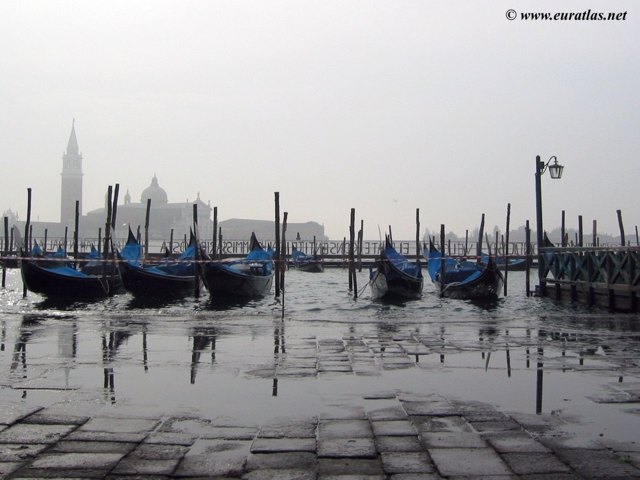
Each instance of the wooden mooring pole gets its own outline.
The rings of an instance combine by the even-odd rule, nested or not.
[[[76,261],[76,268],[78,267],[77,263],[78,257],[78,238],[79,232],[78,234],[79,226],[79,202],[80,201],[76,200],[75,205],[74,229],[74,235],[73,256]]]
[[[578,244],[579,248],[584,246],[583,237],[583,219],[582,215],[578,215]]]
[[[194,235],[196,243],[195,255],[194,272],[194,295],[196,299],[200,297],[200,244],[198,224],[198,212],[197,203],[193,203],[193,225]],[[186,249],[186,243],[185,246]]]
[[[276,298],[280,296],[280,270],[282,266],[281,263],[280,238],[280,211],[279,192],[274,192],[275,208],[275,277],[275,296]]]
[[[112,239],[117,234],[116,227],[117,211],[117,207],[119,192],[119,185],[120,184],[116,183],[114,189],[113,197],[112,214],[111,221]]]
[[[626,246],[626,241],[623,222],[622,217],[622,213],[620,209],[616,210],[620,232],[621,242],[621,246]]]
[[[144,232],[145,237],[144,242],[144,252],[143,263],[147,260],[148,255],[149,243],[149,222],[150,218],[151,198],[147,198],[146,209]]]
[[[421,251],[420,246],[420,213],[419,208],[416,208],[416,266],[419,272],[420,268],[420,255]]]
[[[530,272],[532,260],[531,249],[531,232],[530,227],[529,220],[526,220],[525,233],[525,255],[526,260],[525,269],[525,279],[526,295],[527,297],[531,296],[530,281]]]
[[[479,231],[478,238],[476,255],[477,257],[477,261],[480,262],[482,249],[482,245],[484,233],[485,218],[485,214],[483,213],[481,217],[481,221]]]
[[[31,209],[32,197],[31,188],[27,188],[27,214],[25,226],[25,239],[24,237],[25,245],[25,251],[22,255],[27,255],[26,249],[29,244],[29,236],[31,217]],[[23,297],[26,298],[27,294],[27,289],[26,284],[23,287]]]
[[[440,267],[440,296],[442,297],[444,293],[445,285],[445,265],[446,263],[444,247],[445,241],[445,225],[441,223],[440,234],[440,246],[441,252],[440,256],[441,260]]]
[[[509,238],[510,220],[511,206],[509,202],[507,205],[506,227],[505,236],[505,248],[503,253],[505,259],[504,282],[504,293],[505,298],[507,295],[508,272],[509,260]]]
[[[113,186],[109,185],[107,195],[107,214],[105,224],[103,254],[102,272],[105,286],[107,284],[107,264],[106,262],[108,258],[110,241],[111,232],[112,214],[112,187]]]
[[[354,299],[357,299],[358,295],[357,282],[356,270],[355,261],[355,208],[352,208],[350,218],[350,233],[348,269],[349,269],[349,286],[350,290],[353,289],[354,295]]]
[[[212,247],[212,256],[214,260],[217,258],[217,240],[218,218],[218,210],[217,206],[214,206],[213,213],[213,224]]]
[[[6,215],[4,218],[4,242],[3,255],[5,259],[2,263],[2,288],[6,288],[6,265],[9,249],[9,243],[8,222],[8,218]]]
[[[283,251],[282,255],[283,263],[281,271],[281,279],[280,284],[282,295],[282,301],[281,318],[284,318],[285,312],[285,289],[286,253],[286,238],[287,222],[288,212],[283,212],[282,235],[282,247],[281,247]]]
[[[360,230],[358,231],[357,238],[357,248],[358,268],[358,272],[362,272],[362,260],[363,240],[363,236],[364,220],[361,219]]]

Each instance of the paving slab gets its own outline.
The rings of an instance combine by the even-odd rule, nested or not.
[[[408,420],[386,420],[382,421],[376,421],[370,422],[375,436],[382,435],[389,436],[393,435],[400,436],[414,435],[418,433],[412,423]]]
[[[60,424],[81,425],[88,421],[91,417],[88,415],[83,415],[60,409],[48,408],[37,411],[21,420],[24,423],[49,424]]]
[[[251,441],[229,440],[199,439],[192,445],[187,453],[182,459],[175,471],[173,475],[184,477],[195,477],[202,476],[206,477],[225,476],[237,477],[242,475],[246,459],[250,452]]]
[[[123,458],[124,454],[114,453],[98,453],[94,452],[86,453],[70,453],[54,452],[52,453],[45,453],[37,458],[30,464],[29,468],[36,469],[67,470],[102,470],[107,471],[111,469]]]
[[[193,435],[184,433],[166,432],[153,432],[143,439],[144,443],[159,444],[169,444],[189,446],[193,444],[196,439]]]
[[[315,470],[295,469],[265,469],[263,470],[255,470],[245,474],[242,477],[243,480],[316,480],[316,474]]]
[[[120,461],[112,471],[113,474],[118,475],[125,475],[129,477],[139,475],[157,475],[168,476],[172,474],[180,460],[178,459],[147,459],[131,457],[127,457]]]
[[[251,445],[251,453],[258,453],[281,452],[294,451],[300,451],[315,452],[316,448],[316,438],[256,438]]]
[[[384,475],[382,464],[380,459],[372,459],[350,458],[345,459],[323,458],[318,458],[318,478],[325,478],[326,476],[361,475]]]
[[[382,452],[381,456],[384,472],[389,475],[403,473],[432,473],[436,472],[435,466],[427,452]]]
[[[357,438],[372,437],[373,435],[370,423],[366,420],[321,420],[318,425],[318,438],[323,440],[326,439],[351,438]]]
[[[20,462],[0,461],[0,478],[8,478],[8,475],[17,470],[24,464]]]
[[[423,441],[427,448],[484,448],[488,446],[487,442],[478,433],[470,432],[426,432],[421,435]]]
[[[425,447],[418,436],[414,435],[415,436],[376,436],[376,445],[379,452],[413,452],[424,451]]]
[[[428,432],[470,432],[474,430],[471,427],[467,422],[463,416],[441,416],[439,417],[412,417],[412,421],[417,426],[419,433]]]
[[[324,457],[343,458],[347,457],[356,458],[377,458],[377,449],[373,438],[330,438],[328,439],[322,439],[318,440],[318,444],[317,451],[318,457]]]
[[[47,444],[29,444],[18,443],[14,444],[0,444],[0,462],[20,462],[32,458],[50,446]]]
[[[489,448],[430,448],[429,453],[439,472],[445,476],[466,476],[473,475],[477,476],[496,475],[510,475],[512,472],[506,464],[494,450]]]
[[[394,474],[387,476],[387,480],[443,480],[443,477],[442,477],[436,473],[402,473],[398,474]],[[509,480],[503,478],[501,480]]]
[[[75,425],[61,425],[39,424],[26,424],[21,423],[13,425],[9,428],[0,432],[0,443],[17,444],[15,443],[34,444],[52,444],[64,437],[77,428]]]
[[[277,452],[275,453],[260,453],[248,455],[245,468],[247,471],[258,470],[278,470],[305,469],[314,471],[317,467],[317,457],[315,453],[307,452]]]
[[[555,452],[561,460],[570,466],[577,474],[585,476],[589,478],[640,478],[640,470],[629,463],[625,462],[625,459],[607,450],[569,449],[562,449]]]
[[[122,433],[147,433],[154,429],[160,423],[158,419],[142,418],[114,417],[94,417],[78,428],[78,432],[89,432]]]
[[[107,442],[139,443],[145,439],[147,432],[135,433],[119,433],[95,431],[81,431],[77,430],[72,432],[65,437],[65,440],[80,441]]]
[[[568,473],[572,470],[554,455],[550,453],[532,452],[534,453],[517,452],[519,453],[507,453],[502,455],[502,458],[516,474],[524,475],[527,474],[535,474]]]
[[[2,409],[0,409],[0,425],[10,425],[44,408],[40,406],[31,406],[20,404],[15,404],[13,405],[3,405]]]
[[[338,405],[330,407],[325,405],[318,416],[319,421],[338,420],[367,420],[367,416],[364,408],[359,406]]]
[[[505,453],[532,452],[541,453],[550,452],[550,450],[525,432],[499,432],[497,433],[493,433],[483,434],[482,437],[487,440],[494,449],[500,453]]]
[[[365,474],[359,475],[361,474],[352,474],[348,475],[320,475],[316,478],[319,480],[387,480],[386,476],[382,474],[375,474],[369,475]]]
[[[64,453],[113,453],[125,455],[135,449],[138,444],[133,442],[107,442],[85,441],[61,440],[54,445],[50,451]]]
[[[449,403],[444,401],[430,401],[403,401],[402,405],[406,413],[411,416],[455,416],[460,413],[456,408]]]
[[[405,411],[398,405],[389,407],[373,410],[368,413],[369,420],[373,422],[378,421],[399,420],[403,420],[408,418]]]
[[[258,434],[258,438],[315,438],[317,423],[317,419],[313,418],[314,419],[305,419],[283,423],[274,423],[260,427]]]
[[[511,431],[515,431],[523,429],[519,424],[512,420],[508,419],[503,421],[470,421],[469,423],[473,429],[479,432],[492,432]]]

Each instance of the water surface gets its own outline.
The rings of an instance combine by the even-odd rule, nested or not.
[[[366,271],[358,275],[358,299],[348,289],[347,270],[331,268],[320,274],[287,271],[284,300],[270,297],[240,305],[218,305],[203,291],[202,296],[164,304],[145,304],[125,294],[94,303],[62,304],[31,293],[24,299],[18,270],[9,270],[7,288],[0,291],[0,404],[54,405],[58,403],[71,404],[90,412],[122,408],[142,414],[177,413],[256,424],[278,417],[303,417],[353,407],[378,407],[395,394],[442,395],[446,398],[490,403],[505,411],[527,414],[552,414],[566,421],[562,428],[579,442],[636,440],[640,431],[639,316],[607,313],[526,296],[524,272],[509,272],[509,295],[489,305],[439,298],[428,279],[422,299],[401,304],[374,303],[369,297]]]

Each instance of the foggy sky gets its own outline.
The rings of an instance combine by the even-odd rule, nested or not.
[[[637,197],[640,118],[640,8],[636,2],[508,1],[501,2],[410,0],[171,0],[137,1],[3,0],[0,4],[0,56],[3,66],[0,78],[0,156],[2,163],[0,210],[12,209],[26,219],[26,187],[33,188],[33,220],[59,221],[61,160],[74,120],[83,161],[84,181],[83,213],[103,206],[107,187],[116,183],[136,201],[155,173],[172,203],[200,198],[218,207],[219,219],[238,218],[273,219],[273,192],[280,191],[281,211],[288,211],[288,222],[318,221],[333,240],[347,236],[351,207],[365,224],[365,238],[374,239],[391,224],[396,239],[415,238],[415,208],[420,208],[422,229],[439,230],[441,224],[458,233],[476,228],[485,212],[487,229],[497,224],[504,231],[507,203],[511,203],[511,224],[514,228],[528,220],[535,226],[534,170],[536,154],[546,160],[555,155],[566,168],[562,180],[542,180],[546,229],[558,226],[563,208],[570,228],[581,214],[588,226],[596,218],[601,232],[618,233],[616,210],[621,208],[628,233],[640,222]],[[504,13],[510,8],[520,12],[628,11],[624,21],[509,21]]]

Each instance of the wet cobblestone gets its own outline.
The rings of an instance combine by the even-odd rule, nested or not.
[[[538,415],[534,423],[525,415],[518,419],[485,404],[453,402],[433,394],[421,399],[399,395],[394,398],[395,405],[372,410],[347,409],[340,415],[281,420],[253,426],[231,424],[220,426],[202,418],[170,416],[159,418],[112,416],[87,417],[64,411],[60,406],[42,409],[24,409],[4,414],[0,442],[0,478],[15,479],[57,478],[62,479],[97,478],[114,479],[298,479],[345,480],[368,479],[415,480],[422,479],[602,479],[607,478],[640,479],[640,448],[634,443],[613,448],[567,448],[557,439],[552,415]],[[382,392],[379,396],[388,400],[390,395]]]

